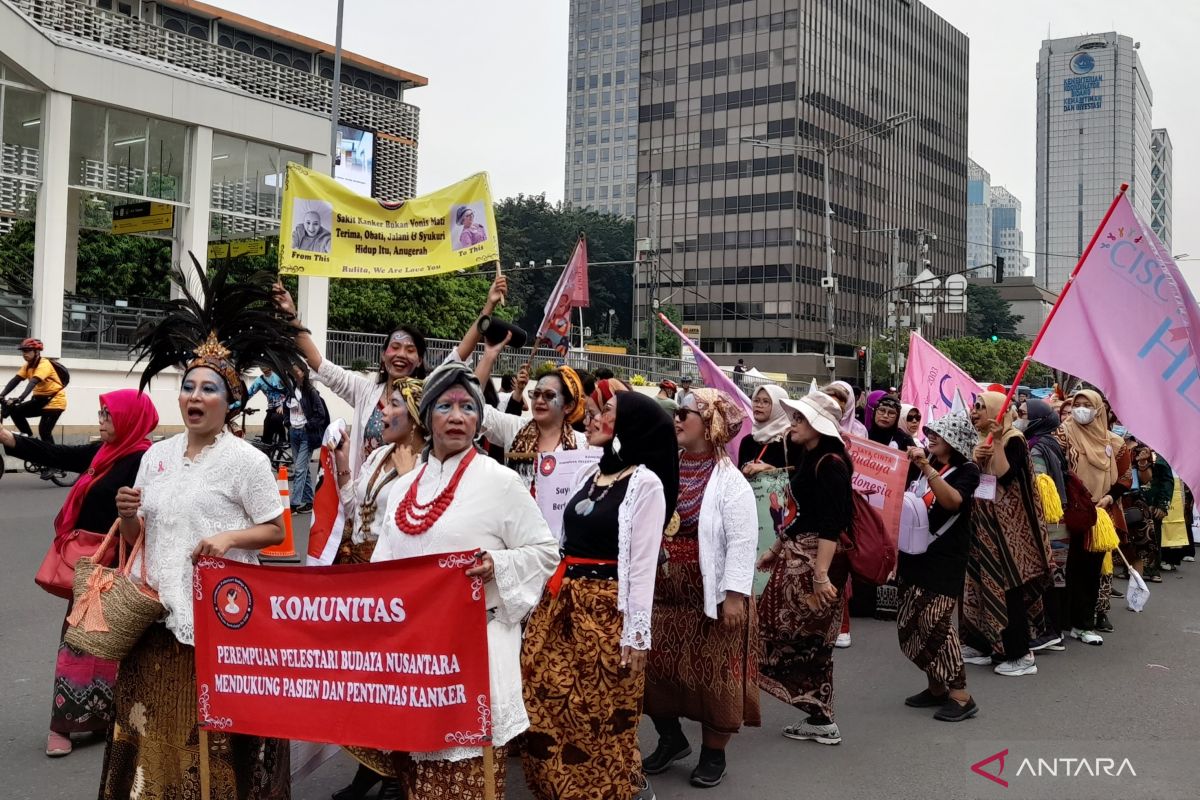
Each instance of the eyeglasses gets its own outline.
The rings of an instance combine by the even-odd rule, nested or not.
[[[919,422],[921,418],[919,414],[911,414],[906,417],[907,422]]]
[[[680,407],[675,410],[674,415],[677,420],[681,422],[685,422],[688,414],[695,414],[699,415],[699,412],[693,409],[684,407]]]
[[[559,396],[557,392],[553,390],[543,390],[535,389],[530,392],[530,396],[535,402],[540,399],[544,399],[548,403],[554,402]]]
[[[102,406],[98,411],[98,418],[100,422],[107,422],[111,420],[111,415],[108,409]]]
[[[879,406],[876,410],[876,414],[881,414],[889,416],[898,416],[898,411],[892,407],[886,406]]]

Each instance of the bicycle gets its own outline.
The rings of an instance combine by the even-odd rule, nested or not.
[[[44,480],[48,480],[61,487],[67,488],[73,486],[77,481],[80,475],[62,470],[48,469],[32,461],[26,460],[23,464],[23,469],[30,474],[37,474]],[[7,416],[7,411],[10,405],[16,405],[12,403],[6,402],[0,405],[0,422]],[[6,468],[0,462],[0,479],[5,474]]]
[[[273,469],[277,471],[281,466],[290,468],[294,463],[289,443],[285,441],[267,442],[259,436],[247,438],[245,434],[246,417],[259,413],[260,409],[242,409],[241,414],[240,424],[234,427],[235,435],[246,440],[256,448],[268,456]]]

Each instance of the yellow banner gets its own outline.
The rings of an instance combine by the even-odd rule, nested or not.
[[[230,246],[228,243],[210,243],[207,248],[207,259],[227,258],[229,256]]]
[[[174,206],[170,204],[145,201],[124,204],[113,208],[111,233],[124,234],[165,230],[173,228],[174,222]]]
[[[283,201],[280,242],[280,273],[337,278],[393,279],[422,277],[466,269],[499,260],[498,240],[487,174],[481,172],[444,189],[394,205],[359,195],[326,175],[289,163]]]
[[[235,258],[244,255],[265,255],[266,251],[266,244],[265,240],[257,239],[235,239],[230,244],[230,250],[231,256]]]

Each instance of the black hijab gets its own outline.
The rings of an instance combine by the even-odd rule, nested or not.
[[[1029,399],[1026,404],[1028,421],[1024,433],[1031,451],[1036,452],[1046,464],[1047,472],[1053,480],[1061,499],[1065,503],[1066,498],[1065,477],[1065,458],[1060,445],[1053,433],[1061,426],[1061,420],[1057,412],[1047,403],[1038,399]]]
[[[666,505],[666,520],[670,519],[675,510],[678,497],[678,448],[673,420],[658,402],[652,398],[635,392],[619,392],[614,395],[616,406],[616,421],[613,439],[604,444],[599,467],[603,473],[614,474],[631,465],[645,465],[662,481]]]
[[[891,427],[884,427],[874,418],[868,430],[868,437],[871,441],[890,447],[894,442],[898,448],[905,451],[916,443],[911,436],[899,427],[902,408],[898,399],[893,395],[885,395],[876,404],[873,414],[882,406],[894,408],[896,412],[896,420]]]

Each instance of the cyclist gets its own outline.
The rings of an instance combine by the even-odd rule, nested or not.
[[[262,441],[267,444],[287,443],[288,436],[286,431],[285,410],[285,393],[282,381],[269,367],[263,367],[261,376],[255,379],[251,384],[242,406],[246,405],[257,392],[262,391],[267,399],[267,411],[263,424]]]
[[[25,361],[24,365],[15,377],[11,379],[0,394],[4,399],[4,415],[10,417],[20,432],[27,436],[33,435],[28,420],[32,417],[39,417],[39,436],[41,440],[53,444],[54,440],[52,433],[57,422],[67,407],[66,391],[56,369],[49,359],[42,356],[44,345],[39,339],[27,338],[18,347]],[[23,380],[28,381],[23,393],[16,399],[7,397]]]

